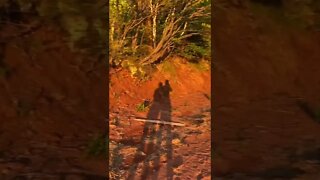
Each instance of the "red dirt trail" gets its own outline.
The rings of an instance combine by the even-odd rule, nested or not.
[[[136,82],[126,70],[111,75],[110,90],[109,94],[110,98],[110,150],[110,177],[115,179],[119,178],[130,179],[195,179],[199,178],[204,179],[211,179],[211,149],[211,135],[210,127],[211,117],[210,113],[211,109],[210,100],[210,71],[206,70],[204,71],[197,69],[189,64],[185,63],[179,58],[173,58],[170,65],[175,68],[172,72],[168,72],[159,66],[159,70],[153,74],[152,78],[144,82]],[[171,108],[166,110],[166,105],[163,103],[157,104],[155,100],[146,112],[137,112],[136,106],[141,103],[146,99],[153,100],[153,94],[161,81],[164,85],[166,80],[168,80],[172,90],[170,94]],[[147,112],[152,112],[157,111],[157,108],[162,109],[160,113],[168,113],[171,121],[186,123],[185,127],[172,126],[166,125],[157,125],[134,121],[131,117],[148,117]]]

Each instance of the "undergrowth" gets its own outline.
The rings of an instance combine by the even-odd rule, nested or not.
[[[121,62],[122,69],[123,68],[128,69],[130,72],[131,77],[133,77],[139,80],[140,81],[146,81],[150,79],[155,69],[152,65],[148,65],[144,66],[139,64],[137,59],[135,59],[132,57],[131,59],[125,60]]]
[[[138,112],[146,112],[148,110],[150,102],[146,100],[146,101],[143,102],[137,105],[136,110]]]
[[[203,72],[208,71],[210,69],[210,65],[206,62],[204,61],[200,61],[198,62],[194,62],[196,63],[190,62],[190,66],[198,71]]]
[[[162,64],[161,68],[163,72],[167,73],[171,75],[176,75],[176,68],[175,68],[173,63],[169,61],[164,61]]]

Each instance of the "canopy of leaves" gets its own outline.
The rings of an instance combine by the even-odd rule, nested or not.
[[[158,63],[162,61],[171,54],[178,54],[182,56],[196,58],[210,58],[211,40],[211,0],[150,0],[146,1],[140,0],[110,0],[110,13],[109,36],[110,52],[109,50],[110,63],[115,66],[120,65],[123,60],[134,59],[139,64],[144,65]]]

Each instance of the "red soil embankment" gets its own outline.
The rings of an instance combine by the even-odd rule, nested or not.
[[[253,178],[299,178],[312,179],[319,176],[319,165],[309,161],[320,162],[318,156],[306,155],[309,151],[318,154],[320,139],[320,124],[306,113],[296,101],[302,101],[314,107],[320,104],[320,63],[319,59],[320,33],[318,32],[290,27],[266,14],[256,13],[250,8],[236,8],[231,6],[223,8],[217,4],[213,21],[214,26],[213,35],[214,55],[213,88],[214,110],[213,123],[215,156],[213,164],[215,177],[248,179]]]
[[[10,41],[5,44],[3,54],[4,69],[9,72],[9,76],[1,75],[0,97],[1,101],[0,106],[0,132],[1,136],[0,145],[1,158],[0,167],[2,171],[0,177],[7,178],[30,174],[30,177],[38,177],[44,179],[57,176],[90,176],[105,177],[105,159],[96,159],[86,158],[86,148],[94,134],[105,133],[105,124],[107,97],[106,91],[107,85],[105,81],[107,74],[105,70],[105,63],[96,63],[99,57],[87,57],[70,51],[65,40],[64,35],[55,28],[48,26],[38,29],[33,33]],[[19,29],[7,27],[1,30],[2,36],[8,36],[12,34],[18,34]],[[21,157],[26,161],[19,161]],[[92,74],[88,71],[93,69]],[[95,63],[99,66],[94,67]]]

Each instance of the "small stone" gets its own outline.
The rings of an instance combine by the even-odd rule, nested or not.
[[[173,139],[172,142],[173,145],[180,145],[181,143],[182,142],[178,139]]]

